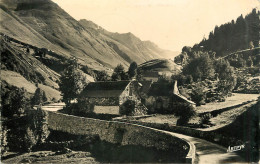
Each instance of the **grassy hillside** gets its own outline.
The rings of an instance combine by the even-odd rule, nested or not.
[[[45,85],[41,84],[39,84],[38,87],[44,91],[45,91],[47,99],[48,102],[53,101],[55,102],[56,101],[61,99],[61,95],[60,91],[57,90]]]
[[[144,71],[150,71],[159,72],[161,74],[167,74],[165,75],[172,74],[177,74],[181,72],[181,67],[176,64],[171,60],[165,59],[154,59],[141,64],[138,67],[142,69]]]
[[[25,88],[26,91],[32,95],[35,91],[37,88],[35,84],[27,80],[22,76],[19,73],[11,71],[5,70],[1,70],[1,80],[12,86],[14,86],[18,88]],[[61,99],[61,93],[57,90],[48,86],[41,84],[39,84],[38,87],[42,89],[46,93],[47,101],[52,101],[52,100],[56,101]]]
[[[29,81],[35,83],[41,83],[55,88],[59,88],[57,82],[59,78],[60,75],[43,64],[33,56],[29,53],[26,52],[26,48],[24,46],[11,42],[5,41],[2,37],[1,39],[0,51],[1,53],[1,69],[4,70],[8,70],[20,73],[23,76]]]
[[[22,76],[18,73],[17,72],[1,70],[1,80],[2,80],[8,83],[9,85],[14,86],[19,88],[23,88],[22,87],[26,89],[27,91],[28,92],[32,94],[35,92],[36,88],[35,84],[32,83],[27,80]]]

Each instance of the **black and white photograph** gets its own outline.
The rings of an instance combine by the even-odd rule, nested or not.
[[[29,163],[36,164],[56,164],[71,163],[75,164],[124,163],[222,164],[233,163],[259,163],[260,147],[260,0],[0,0],[0,77],[1,81],[0,130],[0,163],[7,164]]]

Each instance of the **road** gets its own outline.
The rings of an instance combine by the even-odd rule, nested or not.
[[[195,145],[196,149],[196,153],[197,157],[196,158],[195,163],[204,164],[210,164],[229,163],[238,163],[245,162],[240,156],[233,152],[229,153],[227,153],[227,148],[224,147],[207,141],[202,139],[197,138],[184,135],[176,133],[165,131],[168,133],[178,137],[189,141]]]

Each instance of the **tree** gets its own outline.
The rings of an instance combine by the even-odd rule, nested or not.
[[[206,96],[204,92],[203,93],[203,88],[205,87],[201,86],[203,85],[197,84],[195,88],[193,88],[191,95],[192,102],[193,101],[195,102],[197,106],[199,106],[205,103],[205,100]]]
[[[117,65],[117,66],[114,70],[113,74],[112,75],[112,81],[116,81],[127,80],[129,79],[127,74],[126,73],[122,64],[121,64]]]
[[[3,98],[3,109],[2,107],[3,112],[3,116],[10,118],[14,117],[16,115],[20,116],[21,115],[27,110],[30,109],[30,102],[28,98],[27,99],[26,90],[23,88],[13,88],[13,89],[6,93]]]
[[[143,73],[142,69],[138,68],[137,71],[136,80],[139,81],[143,81],[144,80],[143,77]]]
[[[132,62],[129,67],[128,72],[129,77],[130,79],[135,77],[137,74],[137,67],[138,67],[136,62]]]
[[[40,88],[37,88],[32,99],[31,100],[31,104],[34,105],[39,105],[47,101],[47,97],[45,93],[45,91]]]
[[[81,92],[84,88],[86,84],[86,77],[84,76],[82,71],[78,69],[77,59],[70,59],[68,62],[68,66],[61,75],[59,84],[61,92],[63,96],[63,100],[67,106],[71,104],[71,100],[75,99]]]
[[[106,71],[99,71],[96,75],[96,81],[108,81],[109,80],[109,76]]]
[[[219,78],[218,86],[217,90],[221,92],[225,95],[231,92],[233,92],[232,91],[236,85],[236,77],[234,69],[230,65],[228,61],[224,60],[217,60],[215,66],[216,64],[215,68],[217,74],[218,72]]]
[[[186,75],[191,75],[195,81],[207,79],[205,78],[213,78],[215,74],[214,66],[213,64],[213,60],[210,58],[208,53],[200,52],[193,52],[198,56],[200,57],[195,58],[188,63],[190,64],[185,65],[183,69],[183,74]]]

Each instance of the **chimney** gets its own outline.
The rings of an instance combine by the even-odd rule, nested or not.
[[[180,95],[177,84],[177,80],[176,79],[174,83],[173,94]]]

